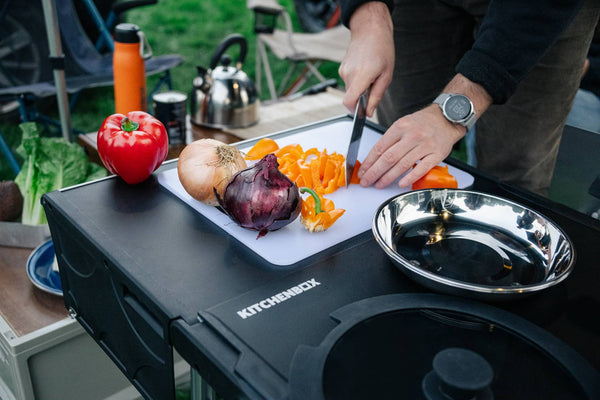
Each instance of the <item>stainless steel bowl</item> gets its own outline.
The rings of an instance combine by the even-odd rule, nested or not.
[[[499,197],[473,191],[446,189],[428,189],[405,193],[392,198],[379,207],[374,217],[372,228],[376,241],[400,270],[419,283],[436,291],[487,300],[506,299],[533,293],[554,285],[564,280],[572,270],[575,254],[571,241],[557,225],[538,213],[524,206]]]

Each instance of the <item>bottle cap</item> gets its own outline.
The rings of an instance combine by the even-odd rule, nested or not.
[[[115,31],[115,41],[122,43],[139,43],[140,39],[137,33],[141,30],[137,25],[129,23],[121,23],[116,26]]]

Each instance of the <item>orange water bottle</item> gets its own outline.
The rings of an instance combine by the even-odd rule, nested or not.
[[[147,99],[145,70],[144,59],[151,56],[151,52],[144,35],[137,25],[129,23],[121,23],[116,26],[113,60],[115,112],[125,114],[131,111],[147,111]]]

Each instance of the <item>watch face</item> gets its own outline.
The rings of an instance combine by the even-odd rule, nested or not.
[[[451,96],[446,102],[444,109],[448,117],[452,120],[459,121],[464,119],[470,114],[471,110],[471,105],[469,100],[467,97],[460,95]]]

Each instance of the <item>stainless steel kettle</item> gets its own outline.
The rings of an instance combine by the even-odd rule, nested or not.
[[[247,42],[241,34],[231,34],[222,41],[211,58],[210,66],[208,70],[200,66],[197,67],[198,75],[194,80],[190,98],[191,120],[194,124],[217,128],[243,128],[255,124],[259,118],[259,101],[255,84],[241,68],[247,54]],[[239,53],[235,66],[231,66],[231,58],[224,52],[234,45],[239,45]]]

